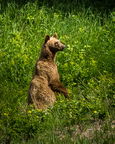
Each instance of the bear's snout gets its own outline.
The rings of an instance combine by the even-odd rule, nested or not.
[[[66,47],[63,43],[61,46],[61,50],[65,49]]]

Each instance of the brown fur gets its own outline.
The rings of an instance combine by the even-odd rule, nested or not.
[[[35,108],[41,109],[45,109],[53,105],[56,100],[55,92],[57,92],[61,93],[66,97],[68,97],[68,93],[66,88],[64,88],[63,83],[62,85],[59,79],[59,75],[56,64],[55,63],[55,58],[56,52],[61,51],[65,48],[65,45],[63,44],[58,40],[56,35],[55,35],[52,37],[46,36],[45,41],[42,48],[40,57],[37,61],[35,69],[35,73],[31,82],[29,90],[28,103],[29,104],[34,104]]]

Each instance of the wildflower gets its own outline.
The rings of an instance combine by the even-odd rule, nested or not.
[[[30,110],[28,110],[28,113],[31,114],[33,112]]]
[[[30,16],[27,17],[27,20],[34,20],[34,17],[30,15]]]
[[[77,15],[72,15],[72,18],[75,18],[76,16]]]
[[[84,28],[79,28],[79,31],[82,32],[84,31]]]
[[[97,113],[96,109],[95,111],[93,111],[94,114],[98,114]]]
[[[8,116],[8,113],[4,113],[4,116]]]
[[[37,109],[37,112],[42,112],[44,110],[40,109]]]
[[[54,18],[57,18],[55,19],[59,18],[59,14],[55,13],[54,14]]]
[[[84,45],[84,48],[90,48],[92,46],[88,45]]]

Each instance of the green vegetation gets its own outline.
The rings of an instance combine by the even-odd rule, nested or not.
[[[76,3],[68,1],[65,3],[58,0],[48,3],[47,1],[41,2],[28,2],[24,3],[12,2],[4,3],[0,16],[0,26],[1,24],[0,33],[0,43],[1,41],[0,48],[0,143],[4,144],[8,143],[15,144],[62,144],[113,144],[114,140],[113,130],[115,126],[111,123],[115,118],[115,71],[115,48],[114,50],[115,42],[115,12],[112,10],[105,11],[102,6],[102,11],[92,6],[86,6],[87,1],[81,1],[81,5]],[[57,63],[60,75],[61,75],[61,80],[68,89],[70,97],[67,101],[63,96],[59,95],[57,99],[58,99],[54,106],[45,111],[35,110],[31,107],[27,106],[27,100],[28,90],[35,64],[37,59],[46,34],[51,35],[56,32],[58,33],[59,37],[68,47],[62,52],[58,53],[57,58]]]

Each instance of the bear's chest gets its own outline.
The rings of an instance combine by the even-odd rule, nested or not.
[[[38,62],[37,66],[38,72],[39,70],[40,75],[46,75],[49,77],[47,78],[51,80],[49,81],[58,80],[59,79],[59,75],[58,71],[57,66],[55,63],[47,62],[40,62],[42,61]]]

